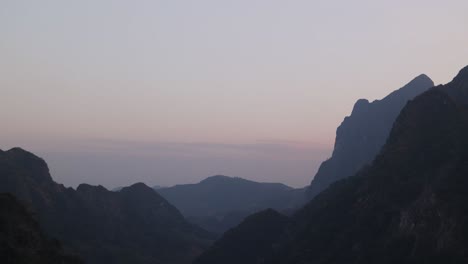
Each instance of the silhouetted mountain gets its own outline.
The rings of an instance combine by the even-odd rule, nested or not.
[[[211,238],[208,233],[188,223],[175,207],[170,204],[152,189],[141,183],[135,184],[116,192],[109,191],[101,186],[81,185],[75,190],[56,183],[51,178],[46,163],[41,159],[30,153],[18,148],[14,148],[6,152],[0,151],[0,192],[10,192],[29,205],[37,215],[41,225],[51,235],[61,240],[64,245],[80,255],[89,263],[188,263],[205,249]]]
[[[261,257],[272,252],[277,245],[271,242],[280,236],[288,223],[288,218],[271,209],[267,209],[247,217],[240,225],[228,231],[206,252],[199,257],[195,263],[212,263],[235,264],[263,263],[264,259]]]
[[[401,110],[409,100],[431,88],[435,85],[430,78],[425,75],[420,75],[403,87],[393,92],[381,100],[377,100],[370,103],[365,99],[361,99],[356,102],[350,116],[346,117],[337,130],[335,144],[332,157],[326,161],[322,163],[318,171],[312,181],[307,193],[309,199],[313,197],[326,188],[332,183],[340,179],[353,175],[361,168],[365,165],[371,163],[384,144],[389,134],[395,120]]]
[[[210,177],[196,184],[177,185],[173,187],[158,189],[159,193],[178,208],[188,219],[207,230],[218,233],[222,233],[228,229],[240,223],[244,218],[252,213],[269,208],[274,208],[278,210],[289,209],[297,204],[296,200],[300,199],[303,195],[303,190],[296,190],[283,184],[277,183],[260,183],[247,180],[241,178],[222,176],[219,175]]]
[[[0,193],[0,262],[7,264],[29,264],[33,263],[40,264],[76,264],[83,263],[78,257],[70,256],[65,254],[58,241],[47,238],[43,233],[38,224],[24,206],[17,201],[17,199],[10,194]]]
[[[227,257],[237,253],[238,263],[317,263],[344,264],[379,263],[468,263],[468,206],[468,136],[468,66],[449,84],[433,88],[412,100],[403,109],[395,122],[385,145],[370,166],[366,166],[353,176],[334,183],[291,217],[288,224],[276,236],[266,237],[259,247],[258,254],[249,254],[256,251],[252,244],[245,245],[249,238],[261,235],[261,227],[277,221],[275,216],[258,220],[259,226],[249,227],[250,232],[232,230],[235,234],[225,235],[221,240],[223,245],[238,245],[233,251],[232,246],[220,246],[220,242],[216,242],[217,248],[210,249],[197,260],[196,264],[229,263]],[[276,245],[270,252],[261,250],[265,244]],[[246,220],[238,228],[248,224]]]

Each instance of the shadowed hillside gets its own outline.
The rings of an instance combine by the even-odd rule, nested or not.
[[[78,257],[66,255],[58,241],[47,238],[43,233],[38,224],[24,206],[17,201],[17,199],[10,194],[0,193],[0,257],[1,263],[10,264],[29,264],[33,263],[40,264],[78,264],[83,263]]]
[[[141,183],[135,184],[118,192],[107,191],[104,187],[82,184],[75,190],[56,183],[52,180],[46,163],[38,157],[17,147],[8,151],[0,151],[0,192],[10,192],[29,205],[37,215],[40,223],[48,234],[61,240],[66,247],[81,255],[89,263],[188,263],[196,256],[202,252],[211,240],[211,235],[187,222],[177,209],[170,204],[152,189]]]
[[[245,260],[250,260],[254,263],[262,263],[264,255],[270,253],[275,246],[272,241],[276,240],[282,233],[289,221],[287,217],[271,209],[267,209],[247,217],[240,225],[228,231],[206,252],[194,263],[222,263],[227,264],[250,263]]]

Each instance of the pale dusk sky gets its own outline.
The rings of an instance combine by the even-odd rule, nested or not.
[[[54,179],[70,187],[80,183],[101,184],[110,188],[142,181],[150,185],[169,185],[195,182],[215,174],[237,176],[259,181],[280,182],[296,187],[307,186],[321,162],[331,154],[336,129],[358,98],[379,99],[424,72],[438,84],[448,82],[468,61],[468,1],[362,1],[261,1],[257,0],[143,1],[116,0],[44,1],[2,0],[0,4],[0,97],[1,150],[19,146],[38,154],[48,162]]]

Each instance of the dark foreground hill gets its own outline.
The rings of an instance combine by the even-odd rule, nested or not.
[[[181,212],[185,216],[193,222],[209,231],[221,233],[238,224],[247,216],[255,212],[269,208],[273,208],[277,210],[287,210],[293,208],[302,200],[304,190],[294,189],[283,184],[277,183],[260,183],[236,177],[230,177],[218,175],[210,177],[196,184],[177,185],[173,187],[157,189],[157,191],[172,204],[176,206]]]
[[[65,254],[59,242],[46,237],[40,228],[38,224],[24,206],[18,202],[16,198],[10,194],[0,193],[0,262],[7,264],[78,264],[83,263],[78,257],[70,256]]]
[[[350,116],[346,117],[337,129],[334,150],[331,158],[322,163],[318,171],[312,181],[307,191],[307,196],[310,199],[325,189],[332,183],[343,178],[354,175],[357,171],[365,165],[371,163],[382,147],[387,139],[393,124],[398,115],[407,102],[435,85],[430,78],[425,75],[420,75],[407,84],[403,87],[393,92],[382,99],[371,102],[365,99],[361,99],[356,102]]]
[[[170,204],[152,189],[141,183],[124,188],[119,192],[108,191],[103,186],[93,186],[82,184],[75,190],[56,183],[52,180],[46,163],[38,157],[17,147],[8,151],[0,151],[0,192],[8,192],[13,194],[28,205],[34,211],[41,225],[48,234],[62,241],[64,246],[82,256],[87,263],[188,263],[205,249],[211,238],[211,235],[187,222],[177,209]]]
[[[229,230],[206,252],[194,263],[216,263],[231,264],[265,263],[265,256],[269,256],[275,248],[277,242],[282,235],[289,222],[289,218],[271,209],[268,209],[249,216],[239,225]]]
[[[341,264],[382,263],[468,263],[468,178],[468,66],[449,84],[433,88],[408,103],[401,112],[394,125],[386,144],[371,165],[364,168],[355,175],[337,182],[321,193],[290,218],[285,228],[274,236],[261,232],[262,226],[277,222],[278,216],[259,219],[257,228],[249,225],[257,220],[246,221],[231,231],[237,234],[225,235],[194,263],[200,264],[217,263],[228,263],[232,254],[236,254],[238,263],[288,263]],[[256,251],[252,244],[244,243],[250,238],[259,236],[268,241],[260,243],[258,253],[253,255],[243,253]],[[246,225],[251,232],[235,232],[245,230]],[[262,250],[265,244],[269,245],[269,250]],[[238,245],[234,252],[231,246],[223,245]]]

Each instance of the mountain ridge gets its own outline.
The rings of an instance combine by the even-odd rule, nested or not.
[[[262,236],[255,226],[250,228],[254,234],[239,232],[246,225],[245,221],[233,230],[236,235],[224,236],[196,260],[196,264],[230,263],[230,256],[237,253],[237,263],[252,264],[268,263],[275,264],[300,264],[307,263],[328,264],[401,263],[405,264],[424,263],[467,263],[468,259],[465,249],[468,245],[468,211],[465,206],[468,201],[468,162],[468,110],[467,97],[453,96],[468,91],[468,75],[464,72],[448,84],[432,88],[407,103],[398,116],[384,145],[371,164],[363,167],[354,175],[333,183],[292,216],[283,230],[273,237],[263,236],[270,248],[253,255],[245,254],[246,246],[241,241],[246,241],[252,236]],[[236,244],[239,248],[233,251],[229,246],[220,247],[218,242],[224,240],[223,244]],[[262,224],[268,224],[270,220],[262,219]]]
[[[202,180],[198,183],[192,184],[182,184],[171,187],[156,189],[160,194],[177,207],[186,218],[209,231],[220,234],[239,223],[247,216],[252,213],[271,207],[280,210],[288,210],[294,208],[303,197],[303,190],[295,189],[280,183],[262,183],[249,180],[238,177],[232,177],[221,175],[215,175]]]
[[[87,263],[101,263],[105,262],[118,263],[160,263],[177,264],[188,263],[208,246],[213,238],[211,234],[187,222],[180,212],[151,188],[141,183],[137,183],[118,192],[109,191],[102,186],[94,186],[87,184],[81,184],[75,190],[54,182],[50,175],[46,162],[32,153],[16,148],[12,150],[0,152],[0,192],[8,192],[13,194],[35,212],[41,225],[48,234],[61,240],[66,248],[81,255]]]
[[[331,157],[321,164],[307,191],[307,198],[311,199],[330,184],[338,180],[352,175],[358,171],[361,167],[369,163],[373,160],[384,144],[390,132],[393,123],[400,112],[407,102],[435,85],[433,82],[426,74],[421,74],[402,87],[392,92],[382,99],[370,102],[366,99],[360,99],[355,103],[350,116],[346,116],[336,131],[336,138],[334,148]]]

